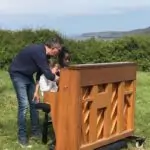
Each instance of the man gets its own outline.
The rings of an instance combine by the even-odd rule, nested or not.
[[[39,137],[41,133],[40,131],[39,124],[39,118],[38,113],[35,108],[34,106],[33,99],[36,95],[34,95],[35,87],[34,77],[34,73],[38,73],[36,75],[36,81],[38,81],[42,73],[43,74],[44,74],[46,78],[52,81],[56,81],[57,82],[59,78],[54,74],[50,71],[47,59],[48,56],[57,56],[61,50],[62,47],[61,42],[59,38],[55,38],[48,41],[44,44],[34,44],[27,46],[21,50],[17,56],[14,59],[11,64],[9,68],[9,72],[10,76],[12,82],[17,96],[18,104],[18,138],[19,144],[23,147],[31,147],[28,143],[27,133],[26,128],[26,114],[28,106],[28,102],[30,107],[31,128],[31,133],[32,137]]]

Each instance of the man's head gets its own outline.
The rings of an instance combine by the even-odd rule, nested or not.
[[[50,56],[57,56],[60,52],[62,48],[62,43],[63,45],[62,40],[62,39],[58,37],[56,38],[51,38],[50,40],[46,41],[45,46],[46,50],[46,54]]]

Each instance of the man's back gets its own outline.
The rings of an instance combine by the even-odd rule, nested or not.
[[[19,53],[14,59],[11,64],[9,70],[9,71],[11,74],[18,73],[29,76],[33,76],[34,73],[39,71],[39,67],[37,66],[36,61],[40,61],[40,59],[42,59],[46,60],[46,55],[45,48],[43,44],[33,44],[28,46],[26,46],[23,50],[22,49]],[[38,62],[42,64],[44,62]]]

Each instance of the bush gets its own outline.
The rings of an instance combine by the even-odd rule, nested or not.
[[[21,49],[23,47],[28,44],[33,43],[40,43],[56,35],[62,36],[64,40],[65,44],[69,49],[71,52],[72,58],[72,62],[73,64],[77,64],[90,63],[114,62],[125,61],[131,61],[135,62],[139,65],[138,69],[142,71],[150,71],[150,62],[149,58],[150,50],[150,36],[144,35],[138,36],[126,37],[118,39],[111,41],[97,40],[93,38],[85,41],[77,41],[66,39],[65,37],[54,31],[51,31],[47,29],[37,30],[27,29],[29,30],[16,31],[0,30],[0,69],[6,69],[9,65],[14,57]]]

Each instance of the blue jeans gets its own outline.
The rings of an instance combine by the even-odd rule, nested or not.
[[[32,101],[35,88],[35,85],[33,80],[25,80],[27,79],[19,76],[11,75],[10,75],[15,91],[17,96],[18,106],[18,138],[20,139],[27,138],[27,133],[26,128],[27,130],[26,123],[26,115],[28,107],[28,103],[30,107],[30,111],[31,127],[31,131],[33,135],[40,131],[39,124],[39,116],[38,112],[35,108],[34,102]]]

